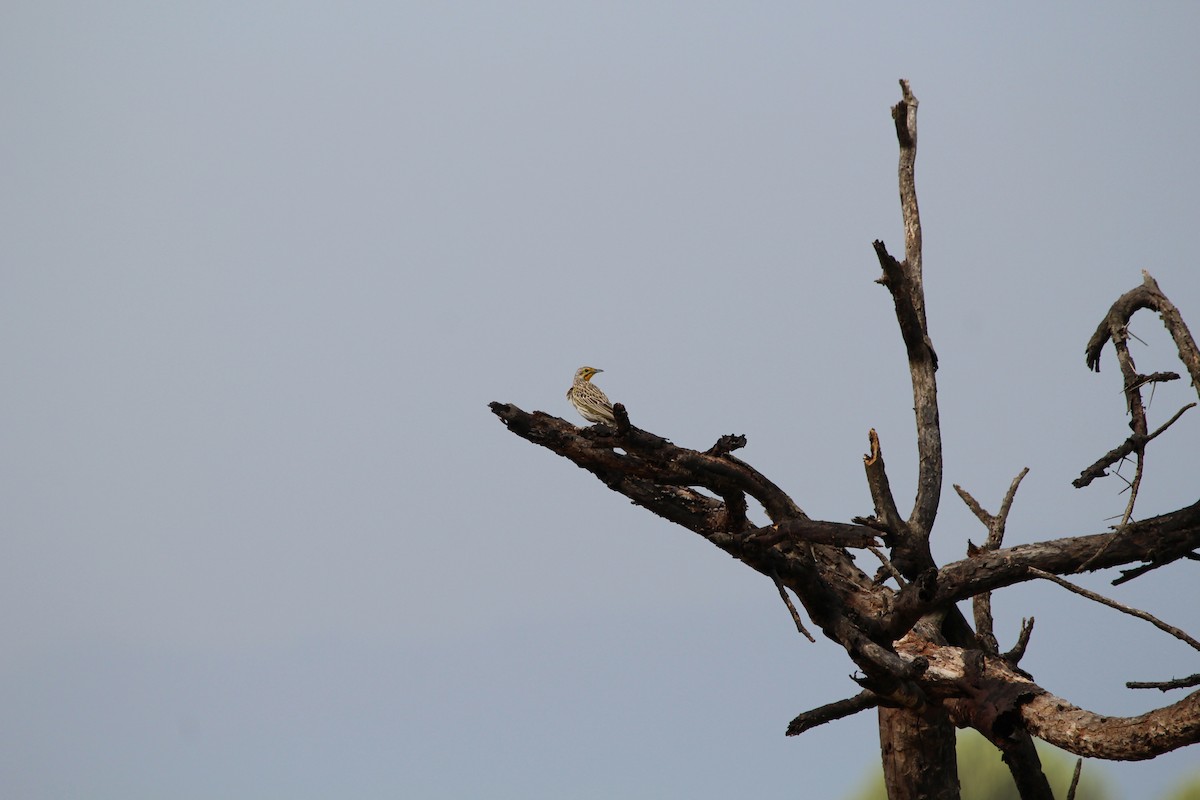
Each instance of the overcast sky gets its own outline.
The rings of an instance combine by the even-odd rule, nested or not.
[[[845,521],[872,508],[860,465],[870,427],[880,430],[898,499],[911,502],[915,461],[907,364],[871,240],[903,252],[890,109],[906,76],[921,102],[918,167],[930,330],[938,353],[947,486],[934,539],[939,560],[955,560],[985,535],[948,486],[959,482],[992,511],[1020,468],[1031,467],[1009,522],[1009,544],[1103,531],[1125,506],[1118,477],[1075,491],[1069,480],[1129,433],[1111,350],[1098,376],[1085,370],[1082,348],[1111,302],[1149,271],[1199,330],[1200,282],[1193,245],[1200,208],[1200,5],[1181,3],[970,4],[261,2],[97,3],[15,0],[0,25],[2,188],[0,539],[0,795],[16,798],[692,798],[845,796],[879,760],[871,713],[785,739],[792,715],[856,692],[841,649],[799,638],[771,583],[690,534],[632,506],[573,465],[508,433],[486,408],[495,399],[576,419],[563,396],[578,365],[604,368],[597,381],[643,427],[700,450],[728,432],[749,436],[742,456],[781,484],[812,517]],[[1151,627],[1049,586],[1020,586],[995,597],[998,635],[1010,647],[1024,615],[1038,620],[1025,665],[1046,688],[1100,713],[1129,716],[1180,697],[1126,690],[1123,683],[1195,673],[1197,654]],[[1138,518],[1194,503],[1200,415],[1193,411],[1151,449]],[[1109,572],[1086,583],[1200,633],[1194,563],[1113,588]],[[1198,763],[1195,750],[1136,765],[1094,764],[1130,798],[1155,797]],[[1157,319],[1138,316],[1134,354],[1142,370],[1178,369]],[[1190,397],[1182,381],[1155,394],[1150,424],[1161,423]]]

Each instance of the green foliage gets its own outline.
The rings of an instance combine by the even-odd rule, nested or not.
[[[975,731],[960,731],[957,744],[958,766],[962,800],[1019,800],[1019,796],[1008,768],[1002,761],[998,750]],[[1038,751],[1045,772],[1056,797],[1065,798],[1069,787],[1075,764],[1075,757],[1039,741]],[[1112,800],[1114,795],[1105,782],[1102,771],[1096,767],[1095,762],[1085,762],[1076,800]],[[875,768],[872,776],[863,788],[847,800],[887,800],[881,769]],[[1169,800],[1200,800],[1200,795],[1178,794]]]
[[[1200,800],[1200,772],[1196,772],[1189,777],[1184,778],[1181,782],[1171,793],[1166,796],[1165,800]]]

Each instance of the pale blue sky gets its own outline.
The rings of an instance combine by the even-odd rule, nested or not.
[[[878,759],[871,714],[790,739],[781,735],[793,714],[856,692],[840,649],[799,639],[771,584],[691,535],[629,505],[573,466],[508,434],[486,409],[492,399],[569,416],[563,393],[580,363],[605,368],[599,384],[644,427],[701,450],[727,432],[750,437],[742,455],[784,486],[811,515],[840,521],[871,510],[860,461],[869,427],[881,431],[895,489],[907,503],[913,480],[911,401],[900,340],[870,244],[877,237],[902,252],[889,107],[907,76],[921,102],[918,169],[931,332],[939,354],[948,489],[934,540],[939,559],[954,560],[983,533],[948,487],[960,482],[993,511],[1015,472],[1031,467],[1009,525],[1009,543],[1100,531],[1125,503],[1114,478],[1077,492],[1069,480],[1127,433],[1112,355],[1098,377],[1083,368],[1083,345],[1110,303],[1149,269],[1195,327],[1200,327],[1200,287],[1191,238],[1199,215],[1200,7],[1182,3],[1013,4],[1001,10],[948,4],[646,3],[75,3],[9,2],[0,29],[3,174],[0,315],[3,555],[0,559],[0,795],[24,798],[607,798],[842,797]],[[1039,619],[1025,664],[1046,687],[1103,714],[1135,714],[1165,700],[1122,685],[1196,672],[1196,654],[1146,625],[1094,607],[1053,587],[1029,585],[996,596],[999,634],[1010,645],[1023,615]],[[1194,502],[1197,417],[1187,416],[1151,451],[1141,517]],[[1102,575],[1086,583],[1200,631],[1195,572],[1179,565],[1114,591]],[[1188,751],[1149,764],[1100,766],[1131,799],[1160,791],[1198,762]],[[1175,368],[1157,320],[1138,318],[1136,358],[1145,371]],[[1187,386],[1157,393],[1152,422],[1187,402]]]

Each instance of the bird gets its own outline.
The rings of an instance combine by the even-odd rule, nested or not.
[[[565,396],[587,422],[615,424],[612,405],[605,393],[597,386],[591,382],[592,377],[604,370],[583,366],[576,371],[572,385]]]

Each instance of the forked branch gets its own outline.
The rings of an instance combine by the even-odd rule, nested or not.
[[[899,636],[925,614],[970,598],[977,594],[1034,579],[1030,567],[1057,574],[1071,574],[1087,563],[1090,569],[1101,569],[1141,561],[1150,562],[1137,569],[1161,566],[1191,555],[1200,545],[1200,502],[1183,509],[1127,525],[1118,531],[1049,540],[986,552],[942,567],[922,586],[913,585],[900,591],[887,626]]]
[[[927,666],[925,685],[932,696],[942,698],[956,724],[972,726],[994,740],[1009,736],[1014,730],[1022,730],[1076,755],[1114,760],[1145,760],[1200,741],[1200,690],[1171,705],[1134,717],[1122,718],[1093,713],[1052,694],[1018,672],[1005,661],[958,648],[936,645],[908,637],[898,645],[906,657],[921,657]]]
[[[1089,368],[1098,372],[1100,368],[1100,357],[1105,343],[1113,338],[1113,333],[1126,328],[1135,311],[1145,308],[1157,311],[1177,347],[1180,360],[1186,367],[1192,379],[1192,385],[1200,394],[1200,351],[1179,311],[1161,291],[1157,283],[1148,272],[1143,271],[1143,284],[1121,296],[1113,305],[1089,341],[1086,348],[1086,363]]]
[[[891,256],[883,242],[877,239],[873,245],[884,275],[877,281],[889,289],[908,358],[913,391],[918,453],[918,475],[916,498],[907,522],[896,534],[892,560],[908,578],[933,565],[927,541],[939,506],[943,474],[942,447],[936,384],[937,356],[928,332],[923,289],[922,230],[915,184],[915,162],[917,150],[917,110],[919,104],[907,80],[901,80],[902,98],[891,110],[899,147],[898,182],[905,237],[905,258],[902,262]],[[877,514],[882,510],[876,496]],[[882,465],[875,472],[882,473]]]
[[[1000,746],[1025,799],[1050,797],[1029,733],[1081,755],[1123,759],[1147,758],[1200,740],[1200,691],[1169,707],[1124,720],[1087,712],[1047,693],[1016,667],[1029,641],[1033,620],[1024,623],[1016,647],[999,655],[986,593],[1018,582],[1092,569],[1131,565],[1123,579],[1180,559],[1200,557],[1200,503],[1144,521],[1123,523],[1116,531],[1002,548],[1005,522],[1023,472],[1014,480],[997,514],[988,514],[967,492],[959,493],[989,530],[985,543],[964,560],[937,569],[929,549],[929,537],[938,509],[943,477],[942,446],[936,387],[937,358],[928,331],[923,290],[922,235],[915,186],[917,100],[904,80],[901,101],[891,110],[900,150],[898,176],[905,235],[904,261],[893,258],[880,240],[874,245],[905,345],[912,379],[918,453],[917,490],[907,519],[897,509],[875,431],[864,464],[875,515],[847,522],[812,520],[784,489],[732,453],[746,446],[745,436],[727,435],[706,450],[687,449],[633,425],[623,405],[613,405],[613,423],[581,428],[557,417],[496,402],[490,408],[514,434],[565,457],[635,503],[690,530],[772,580],[799,630],[805,634],[798,606],[862,671],[853,678],[865,689],[857,696],[801,714],[788,728],[789,736],[866,708],[878,707],[891,779],[904,783],[910,796],[951,796],[955,790],[951,722],[976,727]],[[1126,454],[1144,457],[1145,445],[1179,417],[1150,435],[1145,426],[1140,387],[1169,378],[1169,374],[1138,375],[1126,347],[1127,321],[1141,307],[1159,311],[1200,393],[1200,352],[1177,311],[1147,274],[1142,286],[1118,299],[1087,346],[1087,365],[1097,370],[1104,343],[1112,340],[1123,369],[1125,392],[1137,423],[1128,442],[1090,469],[1101,471]],[[863,547],[877,555],[886,568],[878,581],[863,573],[849,551]],[[977,637],[953,604],[977,597]],[[763,506],[767,520],[751,520],[749,499]],[[896,577],[898,591],[883,582]],[[912,758],[899,766],[900,751]]]
[[[1182,630],[1165,622],[1149,613],[1115,601],[1065,580],[1058,576],[1035,568],[1030,568],[1031,573],[1037,577],[1053,582],[1072,592],[1098,603],[1102,604],[1121,612],[1149,622],[1159,629],[1184,642],[1196,650],[1200,652],[1200,642]]]
[[[970,493],[957,484],[952,485],[955,490],[980,521],[984,524],[988,532],[986,539],[981,548],[968,548],[968,557],[975,557],[981,552],[995,551],[1002,544],[1008,517],[1017,491],[1021,482],[1030,470],[1026,466],[1012,481],[997,513],[993,515],[986,512]],[[991,591],[983,591],[973,597],[973,611],[976,634],[984,650],[993,654],[999,653],[999,646],[994,634],[994,626],[991,603]]]

